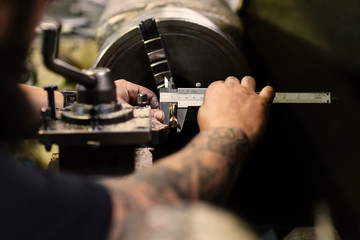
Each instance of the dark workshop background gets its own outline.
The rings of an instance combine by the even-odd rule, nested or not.
[[[354,238],[360,222],[360,160],[359,153],[360,143],[359,139],[360,105],[360,34],[359,30],[360,18],[360,2],[355,0],[342,1],[328,0],[249,0],[245,2],[241,13],[245,26],[244,50],[255,77],[260,83],[259,87],[270,84],[278,91],[329,91],[336,99],[329,105],[273,105],[267,132],[264,138],[245,165],[232,196],[231,202],[238,211],[252,221],[259,224],[271,223],[275,226],[283,227],[308,225],[313,219],[314,207],[323,201],[329,205],[334,223],[344,237]]]

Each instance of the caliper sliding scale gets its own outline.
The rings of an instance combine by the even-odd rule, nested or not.
[[[206,88],[179,88],[175,89],[167,88],[160,88],[160,109],[165,112],[165,117],[164,124],[168,124],[171,128],[177,128],[178,133],[182,129],[185,119],[188,107],[199,107],[203,104],[203,99]],[[331,92],[276,92],[274,97],[273,103],[286,103],[309,104],[331,104]]]

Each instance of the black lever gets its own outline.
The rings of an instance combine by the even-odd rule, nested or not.
[[[59,42],[59,24],[51,23],[44,23],[40,25],[43,32],[42,52],[45,65],[51,70],[66,77],[70,78],[77,82],[78,84],[76,92],[78,103],[98,105],[99,104],[109,104],[117,102],[116,95],[116,87],[110,71],[108,68],[94,68],[81,70],[55,57],[54,56],[57,51],[56,43]]]
[[[80,84],[88,88],[93,88],[96,84],[96,78],[85,74],[79,69],[65,62],[60,59],[54,57],[56,51],[55,46],[58,41],[58,28],[56,24],[52,23],[44,23],[40,26],[43,32],[42,52],[45,65],[51,70],[62,75],[73,79]]]

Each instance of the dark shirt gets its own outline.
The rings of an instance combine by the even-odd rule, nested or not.
[[[4,240],[11,239],[48,239],[52,240],[57,239],[67,240],[72,239],[104,239],[108,231],[111,215],[111,203],[109,194],[104,187],[85,177],[68,174],[54,174],[23,166],[17,161],[12,159],[0,150],[0,239]]]

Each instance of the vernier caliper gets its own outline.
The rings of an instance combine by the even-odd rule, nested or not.
[[[158,30],[157,24],[155,19],[149,19],[142,22],[139,26],[142,33],[144,46],[156,84],[160,94],[160,109],[164,111],[165,115],[164,123],[175,129],[178,131],[182,130],[186,116],[187,111],[189,107],[199,107],[203,104],[203,99],[206,88],[176,88],[175,84],[173,80],[173,76],[165,51],[161,35]],[[331,104],[331,94],[327,92],[277,92],[273,103],[322,103]]]
[[[171,128],[177,128],[178,132],[182,130],[184,123],[188,107],[200,107],[203,102],[204,94],[207,88],[182,88],[172,89],[171,87],[159,89],[160,93],[160,109],[165,112],[165,117],[164,124],[168,124]],[[331,104],[331,92],[276,92],[274,97],[273,103],[292,103],[315,104]]]

